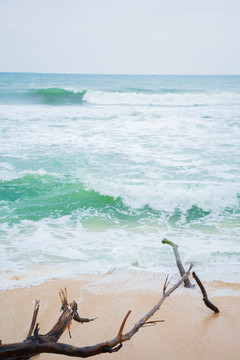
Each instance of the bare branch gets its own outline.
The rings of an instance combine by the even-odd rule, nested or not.
[[[74,315],[73,320],[80,323],[85,323],[93,321],[97,319],[97,317],[91,319],[87,318],[83,318],[79,316],[78,312],[76,311]]]
[[[193,264],[191,264],[186,274],[184,274],[182,278],[174,285],[167,291],[166,291],[156,305],[141,319],[140,319],[130,331],[122,336],[122,342],[129,340],[130,340],[133,335],[146,323],[148,319],[154,315],[157,310],[159,310],[159,309],[161,305],[168,296],[178,288],[181,284],[189,275],[191,270],[193,266]],[[107,343],[111,345],[111,346],[115,346],[117,337]]]
[[[165,294],[167,288],[169,283],[168,280],[169,275],[168,274],[165,280],[165,282],[163,288],[163,294]]]
[[[201,290],[203,296],[203,300],[206,306],[216,313],[219,313],[219,309],[213,304],[212,303],[208,298],[207,293],[202,283],[198,277],[195,272],[192,272],[192,274],[197,283]]]
[[[121,343],[122,335],[123,330],[127,320],[131,312],[130,309],[123,320],[118,333],[117,337],[119,338],[119,342]]]
[[[29,332],[26,339],[30,338],[32,335],[32,333],[34,329],[36,322],[37,318],[40,305],[40,300],[35,300],[35,304],[32,320],[30,327]]]
[[[165,320],[157,320],[155,321],[149,321],[145,322],[145,323],[142,327],[142,328],[145,327],[150,326],[154,326],[158,324],[156,323],[165,322]]]
[[[62,305],[61,310],[65,310],[69,304],[68,305],[67,294],[67,290],[65,286],[64,290],[60,289],[59,294],[61,301]],[[80,323],[90,322],[95,320],[97,318],[87,319],[89,318],[84,318],[80,317],[77,311],[77,309],[74,313],[73,320]]]
[[[162,240],[163,245],[164,244],[167,244],[171,246],[172,246],[176,260],[177,265],[181,276],[183,276],[186,272],[182,264],[182,263],[178,250],[178,246],[174,243],[173,242],[166,239],[166,238]],[[192,288],[194,287],[191,283],[189,279],[189,277],[187,277],[184,281],[184,286],[187,288]]]
[[[77,310],[77,305],[74,301],[71,305],[71,306],[68,305],[60,317],[57,322],[51,330],[45,335],[43,336],[45,337],[49,340],[50,339],[55,342],[60,338],[63,333],[67,328],[70,324],[73,318],[75,313]]]
[[[60,289],[59,294],[61,301],[62,305],[61,310],[66,310],[64,309],[68,306],[67,295],[67,290],[65,286],[64,290]]]

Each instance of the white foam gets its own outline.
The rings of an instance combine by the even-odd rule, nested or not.
[[[183,261],[186,266],[191,262],[195,262],[203,270],[204,280],[218,279],[232,282],[239,281],[231,269],[239,269],[239,233],[230,233],[227,228],[222,227],[220,232],[213,229],[208,232],[203,232],[196,229],[164,227],[157,223],[148,226],[139,224],[131,228],[118,226],[100,231],[95,223],[96,229],[83,227],[80,215],[84,216],[88,214],[79,212],[77,222],[73,221],[69,215],[58,219],[46,219],[36,222],[26,220],[9,228],[5,225],[2,229],[4,232],[0,246],[2,256],[0,277],[2,289],[42,283],[45,279],[71,277],[78,274],[99,273],[104,273],[113,269],[128,268],[147,270],[153,272],[176,273],[175,259],[171,247],[161,244],[161,239],[166,237],[177,243]],[[215,265],[218,273],[211,273]],[[225,234],[231,234],[231,238],[227,238]]]
[[[108,105],[139,105],[137,106],[146,105],[173,106],[194,106],[198,105],[235,104],[239,104],[240,100],[240,94],[223,92],[224,93],[213,93],[209,94],[203,93],[168,93],[158,94],[138,92],[117,92],[95,91],[89,91],[85,94],[84,99],[88,102],[93,104]]]
[[[228,208],[237,210],[239,206],[239,201],[238,197],[240,184],[226,183],[203,183],[194,181],[192,182],[168,181],[149,181],[144,185],[136,183],[132,184],[113,181],[100,180],[88,177],[87,182],[87,189],[93,189],[103,195],[109,195],[115,198],[121,197],[125,204],[135,209],[140,209],[147,205],[154,209],[170,214],[178,209],[184,214],[194,206],[196,206],[204,211],[211,211],[212,215],[214,214],[218,216]]]

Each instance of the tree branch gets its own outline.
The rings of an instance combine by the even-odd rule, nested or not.
[[[201,290],[203,296],[203,300],[206,306],[216,313],[219,313],[219,309],[213,304],[212,303],[208,298],[207,293],[202,283],[198,277],[195,272],[192,272],[193,277],[196,281]]]
[[[67,290],[65,286],[64,290],[60,289],[59,294],[61,301],[62,305],[61,310],[65,310],[68,305],[67,294]],[[94,321],[96,318],[91,319],[85,318],[80,317],[77,311],[77,309],[74,313],[73,320],[76,320],[74,321],[82,323]]]
[[[34,329],[36,322],[37,318],[40,305],[40,300],[35,300],[35,304],[32,320],[30,327],[29,332],[27,336],[26,340],[32,336],[32,333]]]
[[[181,276],[183,276],[186,272],[182,264],[182,263],[178,250],[178,246],[174,243],[173,242],[166,239],[166,238],[162,240],[163,245],[164,244],[167,244],[171,246],[172,246],[176,260],[177,266],[179,270]],[[184,286],[187,288],[194,288],[194,287],[191,283],[189,279],[189,277],[187,277],[184,281]]]

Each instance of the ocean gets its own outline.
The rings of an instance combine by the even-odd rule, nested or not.
[[[240,283],[240,76],[184,76],[88,75],[17,73],[0,73],[0,249],[1,255],[0,288],[4,289],[39,284],[47,279],[73,277],[80,274],[103,273],[120,269],[126,269],[159,273],[177,273],[175,259],[171,247],[162,244],[161,239],[166,238],[178,244],[181,257],[186,268],[192,261],[201,280],[218,280]]]

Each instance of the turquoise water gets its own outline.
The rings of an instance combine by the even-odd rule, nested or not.
[[[232,282],[240,280],[240,121],[240,76],[141,76],[30,74],[0,73],[0,211],[1,289],[38,283],[48,278],[72,276],[83,273],[101,273],[120,268],[134,269],[157,272],[175,273],[176,269],[171,249],[161,244],[162,238],[166,237],[178,244],[185,265],[193,261],[204,280],[219,279]]]

